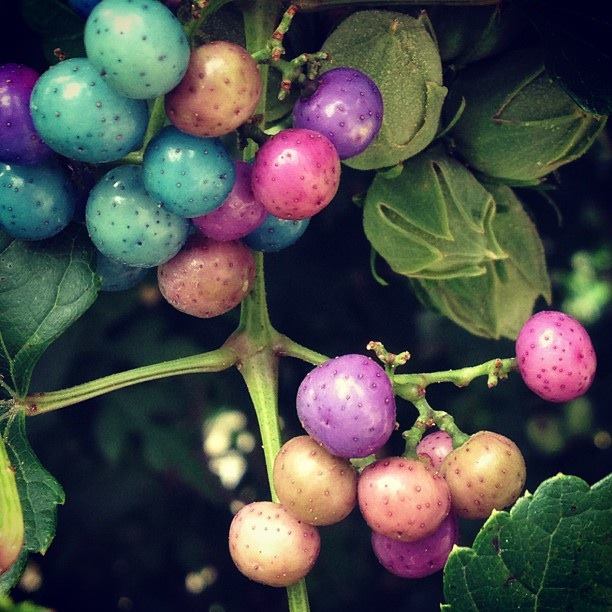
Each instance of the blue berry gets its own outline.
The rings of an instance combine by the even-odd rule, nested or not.
[[[269,213],[261,225],[251,233],[247,235],[244,241],[249,247],[257,251],[270,252],[274,252],[279,251],[293,244],[302,236],[310,222],[309,218],[298,220],[291,220],[281,219]]]
[[[86,207],[86,223],[91,238],[97,248],[105,255],[126,265],[145,268],[157,266],[171,259],[180,249],[186,240],[189,225],[186,220],[167,211],[146,192],[142,180],[142,167],[133,165],[125,165],[113,169],[103,176],[91,192]]]
[[[155,198],[163,202],[165,208],[182,217],[196,217],[210,212],[220,207],[232,189],[235,179],[235,168],[232,160],[218,138],[201,138],[183,133],[174,127],[168,125],[150,143],[145,153],[143,165],[143,178],[146,190]]]
[[[102,283],[100,289],[108,292],[123,291],[131,288],[138,284],[146,274],[147,270],[143,268],[128,266],[122,263],[107,257],[101,253],[97,251],[96,264],[96,273],[101,277]]]
[[[44,165],[32,166],[0,164],[0,224],[13,237],[26,240],[40,240],[54,236],[67,226],[73,216],[76,202],[76,193],[66,172],[55,161]]]
[[[85,45],[88,58],[117,92],[130,98],[147,99],[167,93],[179,83],[186,71],[190,54],[189,44],[180,22],[164,4],[155,0],[104,0],[92,10],[85,27]]]
[[[45,142],[58,153],[75,160],[93,163],[110,162],[121,158],[141,145],[148,120],[147,102],[127,99],[110,88],[91,63],[86,58],[74,58],[58,63],[41,75],[33,90],[30,103],[34,125]]]

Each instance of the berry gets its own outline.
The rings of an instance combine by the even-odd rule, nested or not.
[[[5,163],[32,164],[39,163],[47,159],[52,155],[52,151],[41,139],[34,127],[30,112],[30,99],[33,88],[39,76],[37,72],[29,67],[17,64],[5,64],[0,67],[0,160]]]
[[[306,230],[310,222],[309,218],[298,220],[293,220],[281,219],[270,214],[268,214],[260,226],[251,232],[245,239],[245,243],[251,248],[258,251],[267,252],[276,252],[288,247],[295,243],[303,234]]]
[[[437,431],[427,435],[419,442],[416,448],[417,455],[427,458],[435,470],[439,470],[444,459],[453,449],[452,437],[447,433],[443,431]]]
[[[271,138],[258,150],[253,167],[252,183],[255,196],[271,214],[283,219],[302,219],[310,217],[319,212],[329,204],[337,192],[340,178],[340,163],[338,155],[332,143],[324,136],[311,130],[303,129],[286,129]]]
[[[144,0],[138,3],[131,0],[103,0],[93,9],[85,25],[84,40],[88,58],[113,89],[123,96],[139,99],[149,99],[167,93],[179,83],[186,71],[190,53],[188,41],[180,22],[166,6],[155,0]]]
[[[218,241],[236,240],[245,236],[251,232],[262,223],[267,214],[262,204],[255,199],[251,186],[251,165],[241,161],[235,161],[235,181],[231,191],[220,207],[210,213],[194,218],[193,223],[203,235]]]
[[[96,258],[96,273],[103,279],[99,290],[108,292],[123,291],[132,288],[140,282],[148,271],[144,268],[128,266],[120,262],[115,261],[98,252]]]
[[[374,553],[381,564],[391,573],[400,577],[415,579],[429,576],[443,568],[454,545],[458,543],[458,524],[456,518],[451,512],[433,533],[422,539],[410,542],[399,541],[376,532],[372,532],[371,540]]]
[[[252,580],[271,586],[282,587],[294,584],[309,573],[318,557],[320,546],[320,538],[316,528],[302,522],[290,515],[284,507],[277,503],[262,501],[251,503],[243,507],[233,518],[229,532],[229,548],[231,556],[239,571]]]
[[[426,463],[420,460],[401,457],[391,457],[374,463],[365,468],[360,476],[358,486],[358,500],[361,513],[371,529],[392,539],[408,542],[421,539],[435,531],[449,512],[451,504],[449,488],[443,478]]]
[[[176,88],[167,95],[165,101],[166,112],[171,122],[182,131],[197,136],[219,136],[229,133],[248,120],[257,106],[262,90],[261,78],[256,63],[251,56],[243,47],[227,41],[216,41],[201,46],[192,52],[186,74]]]
[[[331,525],[344,519],[355,507],[357,496],[357,474],[348,460],[333,456],[325,449],[309,436],[304,435],[292,439],[283,445],[275,459],[273,475],[275,489],[280,501],[293,516],[306,523],[314,525]]]
[[[502,435],[487,431],[480,431],[470,437],[468,441],[450,453],[443,462],[440,472],[445,478],[451,492],[453,511],[462,518],[487,518],[493,509],[502,509],[514,503],[524,488],[526,476],[526,467],[522,454],[514,442]]]
[[[516,340],[516,357],[520,373],[526,385],[536,394],[546,400],[554,402],[563,402],[571,400],[584,394],[592,384],[596,369],[596,355],[588,333],[580,323],[570,316],[558,311],[543,311],[534,315],[524,324]]]
[[[76,203],[76,192],[67,174],[57,162],[50,162],[44,165],[34,166],[24,166],[0,164],[0,225],[13,237],[26,240],[40,240],[54,236],[67,226],[74,214]]]
[[[187,238],[188,224],[186,220],[167,211],[145,191],[142,179],[142,167],[133,165],[124,165],[110,170],[98,183],[90,193],[86,208],[86,223],[91,238],[95,245],[104,255],[129,266],[140,267],[154,267],[172,258],[179,250]]]
[[[163,202],[165,208],[182,217],[194,217],[208,213],[219,207],[231,191],[235,178],[234,163],[219,139],[200,138],[183,133],[170,125],[160,131],[150,142],[145,152],[143,164],[143,178],[145,187],[151,196]]]
[[[255,277],[255,262],[251,251],[238,241],[218,242],[194,234],[176,256],[158,268],[158,282],[161,293],[168,302],[177,309],[190,315],[202,318],[214,317],[229,311],[239,304],[250,291]]]
[[[124,98],[110,88],[92,64],[85,58],[75,58],[60,62],[43,73],[33,89],[30,104],[34,125],[45,142],[58,153],[75,160],[93,163],[109,162],[119,159],[140,146],[147,126],[148,114],[146,102]]]
[[[297,397],[297,414],[304,429],[333,455],[349,458],[354,457],[364,457],[377,451],[386,443],[395,427],[396,409],[395,399],[391,382],[384,370],[368,356],[349,354],[329,360],[310,371],[299,386]]]
[[[0,576],[15,563],[21,552],[24,541],[24,515],[21,504],[16,479],[16,469],[11,463],[5,445],[3,436],[0,436]]]
[[[378,133],[382,124],[383,108],[382,96],[377,86],[371,78],[362,72],[353,68],[339,67],[326,72],[315,81],[308,84],[293,109],[293,127],[298,128],[307,128],[319,132],[327,137],[335,147],[341,160],[352,157],[364,151]]]

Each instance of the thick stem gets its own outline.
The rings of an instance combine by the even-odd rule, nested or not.
[[[278,355],[283,356],[293,357],[314,365],[319,365],[330,359],[329,357],[325,355],[303,346],[300,344],[283,335],[279,335],[275,348]]]
[[[51,392],[33,394],[22,399],[15,399],[14,410],[25,410],[26,415],[31,416],[50,412],[68,406],[126,387],[153,380],[179,375],[222,371],[229,368],[236,363],[237,357],[232,348],[224,346],[216,350],[192,356],[141,367],[111,375],[69,388]]]

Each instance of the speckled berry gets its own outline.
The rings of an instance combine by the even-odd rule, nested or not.
[[[267,252],[276,252],[284,249],[295,243],[305,232],[310,222],[309,218],[297,220],[280,219],[268,213],[263,222],[245,238],[245,243],[251,248],[258,251]]]
[[[298,128],[305,128],[317,131],[326,136],[334,145],[341,160],[362,153],[378,133],[382,124],[383,110],[383,100],[379,89],[372,79],[362,72],[353,68],[339,67],[326,72],[314,81],[307,84],[293,109],[293,127]]]
[[[397,457],[392,457],[375,462],[364,469],[360,476],[358,486],[358,497],[359,507],[364,518],[371,529],[393,539],[408,542],[421,539],[435,531],[450,511],[451,499],[449,488],[445,480],[428,464],[420,460]]]
[[[91,238],[96,247],[106,256],[130,266],[147,268],[156,266],[167,261],[177,253],[187,238],[188,224],[186,220],[167,211],[145,191],[142,179],[142,167],[133,165],[124,165],[113,169],[103,176],[91,192],[86,207],[86,224]]]
[[[216,138],[201,138],[182,133],[174,127],[168,125],[152,139],[146,150],[143,163],[143,178],[145,187],[151,196],[163,202],[165,208],[180,216],[191,218],[211,212],[220,206],[231,191],[235,178],[234,164],[220,140]]]
[[[520,450],[509,438],[493,432],[481,431],[473,435],[462,445],[450,453],[443,462],[440,472],[445,478],[451,492],[453,510],[459,517],[472,519],[488,517],[494,508],[500,510],[514,503],[523,490],[526,477],[526,466]]]
[[[96,260],[96,272],[101,278],[101,283],[100,290],[110,292],[123,291],[134,287],[143,279],[147,272],[146,268],[132,267],[111,259],[97,251]]]
[[[168,302],[177,309],[190,315],[202,318],[214,317],[229,311],[239,304],[250,291],[255,277],[255,264],[252,252],[239,241],[217,242],[196,234],[191,236],[184,248],[172,259],[158,268],[158,282],[161,293]]]
[[[0,224],[11,236],[26,240],[39,240],[48,238],[58,233],[67,226],[73,216],[76,203],[76,192],[67,174],[57,162],[48,162],[38,166],[24,166],[0,164]]]
[[[171,11],[162,3],[155,0],[102,0],[91,12],[85,26],[84,40],[88,58],[113,89],[123,96],[139,99],[153,98],[167,93],[179,83],[186,71],[190,53],[188,41],[181,24]]]
[[[395,427],[396,409],[395,398],[391,382],[384,370],[378,364],[368,357],[356,354],[350,354],[331,359],[309,372],[300,385],[297,394],[297,414],[304,429],[333,455],[349,458],[354,457],[364,457],[377,451],[386,443]]]
[[[443,568],[454,545],[458,543],[458,524],[456,518],[451,512],[433,533],[426,537],[412,542],[403,542],[372,531],[371,541],[373,550],[378,560],[390,573],[403,578],[416,579],[426,577],[439,571]]]
[[[35,127],[45,142],[58,153],[75,160],[96,163],[118,160],[141,145],[148,120],[147,102],[122,97],[111,88],[87,59],[75,58],[60,62],[43,73],[35,86],[31,97],[30,106]]]
[[[335,147],[325,136],[311,130],[301,129],[288,129],[276,134],[263,145],[258,152],[253,166],[252,183],[255,196],[271,214],[283,219],[302,219],[310,217],[319,212],[329,204],[337,192],[340,178],[340,162]]]
[[[34,128],[30,112],[30,99],[33,88],[39,76],[36,71],[26,66],[17,64],[5,64],[0,67],[0,161],[7,163],[26,164],[36,164],[46,160],[53,154],[52,150],[44,143]]]
[[[198,230],[205,236],[218,241],[236,240],[245,236],[261,225],[267,214],[262,204],[255,199],[251,186],[251,165],[241,161],[235,161],[235,180],[233,188],[220,207],[210,213],[194,218],[193,223]]]
[[[516,340],[516,357],[520,373],[526,385],[536,394],[546,400],[554,402],[563,402],[571,400],[584,394],[593,382],[597,364],[596,355],[590,337],[584,327],[572,317],[559,311],[543,311],[534,315],[524,324]]]
[[[417,455],[422,456],[427,458],[435,470],[439,470],[442,463],[445,458],[453,449],[453,444],[451,436],[447,433],[443,431],[437,431],[423,437],[416,448]]]
[[[280,587],[288,586],[297,582],[309,573],[317,559],[320,548],[320,538],[316,528],[302,522],[290,515],[284,507],[277,503],[261,501],[251,503],[243,507],[233,518],[229,532],[229,549],[232,559],[239,571],[251,580],[271,586]]]
[[[166,96],[165,105],[167,115],[171,122],[182,131],[197,136],[219,136],[229,133],[248,120],[255,110],[263,88],[256,62],[243,47],[227,41],[216,41],[201,46],[192,52],[186,74],[176,88]]]
[[[275,489],[281,503],[295,517],[309,524],[320,526],[334,524],[344,519],[355,507],[357,496],[357,473],[348,460],[334,456],[309,436],[298,436],[286,442],[280,450],[274,462],[273,476]]]

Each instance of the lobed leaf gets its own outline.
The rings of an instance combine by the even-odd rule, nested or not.
[[[608,610],[612,596],[612,576],[609,570],[612,556],[612,474],[591,487],[580,478],[559,474],[540,484],[534,494],[524,494],[509,512],[493,512],[477,536],[472,548],[455,547],[450,555],[444,571],[444,591],[447,605],[443,608],[449,612],[489,610],[588,610],[594,612]]]

